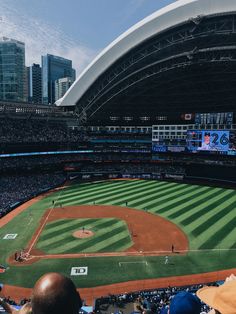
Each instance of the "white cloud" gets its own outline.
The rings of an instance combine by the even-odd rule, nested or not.
[[[56,28],[52,25],[46,23],[21,14],[12,8],[6,5],[1,6],[0,27],[0,37],[4,36],[25,42],[26,60],[26,65],[30,65],[33,63],[41,63],[41,55],[52,54],[67,58],[72,60],[73,66],[77,72],[77,76],[84,69],[97,53],[91,49],[80,43],[76,42],[61,30]]]

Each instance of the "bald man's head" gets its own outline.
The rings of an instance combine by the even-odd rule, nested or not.
[[[79,310],[82,305],[81,299],[79,294],[76,290],[76,288],[72,280],[60,274],[56,273],[48,273],[41,277],[36,283],[33,290],[32,301],[32,306],[33,314],[78,314]]]

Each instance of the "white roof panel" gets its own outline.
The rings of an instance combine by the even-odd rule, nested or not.
[[[143,42],[145,40],[169,28],[201,15],[210,15],[229,12],[236,12],[236,0],[179,0],[161,9],[150,15],[133,26],[117,38],[100,53],[88,66],[80,75],[64,96],[56,102],[57,105],[66,106],[73,106],[83,95],[102,73],[108,69],[114,62],[131,49]]]

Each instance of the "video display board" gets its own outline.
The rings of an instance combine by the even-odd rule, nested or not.
[[[227,152],[229,149],[229,131],[227,130],[189,130],[187,133],[187,149],[192,152],[195,151],[212,151]]]
[[[236,130],[206,130],[208,129],[201,130],[197,130],[188,130],[187,132],[186,143],[181,142],[181,143],[175,145],[171,145],[165,144],[159,142],[159,143],[153,141],[152,146],[152,151],[157,153],[170,152],[175,152],[196,153],[217,154],[232,155],[236,156]]]

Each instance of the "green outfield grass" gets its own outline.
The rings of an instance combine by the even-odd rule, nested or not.
[[[105,181],[89,183],[76,183],[41,200],[24,211],[0,230],[0,263],[6,265],[6,260],[9,255],[17,250],[25,247],[37,227],[38,222],[45,211],[52,206],[52,200],[56,201],[55,206],[61,204],[65,206],[69,205],[96,204],[123,206],[128,202],[128,206],[140,210],[145,210],[161,216],[175,223],[185,232],[188,237],[191,251],[185,257],[177,254],[171,257],[171,262],[168,266],[163,264],[163,257],[119,257],[72,259],[42,260],[30,266],[15,267],[11,266],[4,274],[0,274],[0,282],[30,287],[41,274],[50,271],[59,271],[69,275],[72,266],[89,266],[88,276],[78,276],[73,278],[79,287],[87,287],[137,279],[153,278],[166,276],[191,274],[235,267],[236,253],[235,223],[236,213],[236,190],[160,181],[131,180],[129,181]],[[55,221],[45,227],[45,228],[36,247],[53,252],[60,246],[60,252],[69,252],[70,248],[65,248],[69,238],[56,238],[55,243],[47,243],[47,232],[56,232],[57,225]],[[3,240],[4,235],[15,232],[17,236],[15,240]],[[60,223],[64,224],[64,220],[58,223],[59,229]]]
[[[108,252],[123,251],[130,247],[133,243],[126,224],[124,221],[112,218],[97,219],[63,219],[57,220],[46,225],[38,240],[36,248],[48,254],[74,253],[103,252]],[[90,238],[86,238],[80,239],[73,237],[73,232],[80,230],[84,227],[95,234]]]

